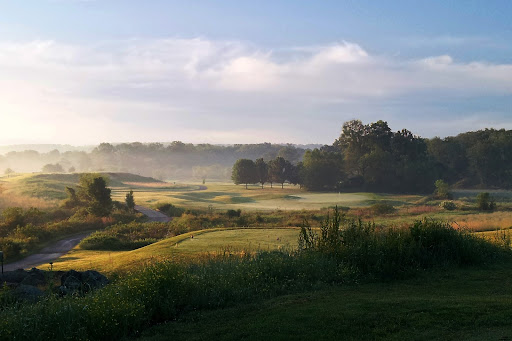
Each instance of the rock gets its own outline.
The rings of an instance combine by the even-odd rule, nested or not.
[[[22,269],[17,269],[19,270],[3,272],[5,273],[4,274],[0,276],[0,281],[2,282],[15,283],[20,283],[29,275],[26,271]]]
[[[34,286],[41,286],[46,284],[46,278],[45,271],[40,270],[36,268],[32,268],[32,269],[25,273],[27,274],[24,279],[20,282],[22,284]]]
[[[95,289],[99,289],[109,283],[108,279],[105,276],[98,272],[93,270],[89,270],[84,272],[79,272],[74,270],[70,270],[62,275],[61,280],[60,293],[64,295],[69,294],[83,294]]]
[[[13,297],[17,300],[31,302],[35,302],[44,294],[43,291],[34,286],[22,284],[21,284],[16,288],[12,291],[12,293]]]

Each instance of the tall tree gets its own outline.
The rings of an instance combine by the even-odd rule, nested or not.
[[[260,182],[262,189],[265,182],[266,183],[268,179],[268,166],[263,159],[264,158],[258,158],[255,163],[257,170],[258,178],[259,184]]]
[[[127,193],[125,198],[125,202],[130,212],[132,212],[134,211],[135,203],[133,192],[133,190],[129,190],[131,191]]]
[[[232,179],[235,184],[245,184],[247,190],[249,183],[253,184],[259,182],[257,169],[254,161],[247,159],[239,159],[234,163],[232,170]]]
[[[105,178],[98,174],[84,174],[80,176],[78,190],[78,196],[81,201],[85,203],[89,213],[96,216],[107,216],[112,212],[113,204],[111,197],[111,191],[107,186],[107,182]]]

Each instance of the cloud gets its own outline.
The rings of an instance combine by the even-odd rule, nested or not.
[[[310,129],[312,135],[307,142],[327,142],[318,124],[339,114],[338,126],[343,120],[358,117],[372,117],[368,112],[378,115],[384,102],[397,101],[408,102],[412,108],[421,104],[407,97],[435,100],[452,97],[461,101],[478,96],[509,96],[512,92],[512,65],[481,62],[460,63],[447,54],[407,60],[373,55],[358,44],[347,42],[272,50],[237,41],[214,41],[203,38],[187,39],[170,38],[149,40],[135,39],[103,42],[91,45],[67,44],[50,40],[23,42],[0,42],[0,116],[9,117],[10,125],[20,127],[0,136],[0,142],[8,143],[26,136],[37,138],[36,127],[40,126],[40,141],[53,142],[58,139],[74,143],[108,141],[150,140],[199,139],[203,131],[204,139],[220,142],[243,142],[252,134],[251,140],[270,140],[283,142],[295,132],[298,136],[296,142],[305,140],[300,135]],[[210,136],[228,137],[234,141],[220,141]],[[268,129],[277,122],[278,128]],[[231,129],[239,133],[227,133]]]

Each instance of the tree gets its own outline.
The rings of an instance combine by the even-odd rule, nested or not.
[[[441,199],[452,199],[452,195],[449,191],[449,185],[445,182],[442,180],[437,180],[435,183],[435,189],[436,187],[434,194],[436,198]]]
[[[126,204],[129,210],[132,212],[134,211],[135,203],[134,199],[133,190],[130,190],[130,192],[126,194],[125,201]]]
[[[42,172],[47,173],[60,173],[64,172],[64,168],[58,163],[54,164],[47,164],[42,167]]]
[[[66,186],[65,190],[68,196],[68,197],[64,203],[63,206],[68,208],[72,208],[78,206],[80,203],[80,201],[78,197],[74,188]]]
[[[232,170],[232,179],[235,184],[246,184],[246,190],[249,183],[253,184],[259,182],[257,169],[255,164],[252,160],[246,159],[239,159],[234,163]]]
[[[477,195],[477,199],[478,209],[481,210],[486,211],[490,211],[495,210],[496,206],[495,202],[488,192],[482,192]]]
[[[341,178],[342,172],[342,156],[338,153],[317,149],[306,151],[304,156],[303,167],[303,183],[305,188],[309,190],[330,190],[335,189]]]
[[[269,161],[268,168],[268,176],[272,188],[272,183],[275,182],[280,183],[284,188],[284,182],[288,179],[286,178],[287,170],[292,165],[282,157],[277,157],[273,160]]]
[[[69,173],[74,173],[76,170],[74,166],[71,166],[68,170]]]
[[[11,174],[15,173],[11,168],[7,168],[4,173],[6,175],[9,177]]]
[[[80,200],[86,204],[88,213],[97,216],[106,216],[110,214],[113,207],[113,203],[111,197],[111,190],[107,186],[107,182],[105,178],[98,174],[84,174],[80,176],[78,191],[78,196]]]
[[[263,159],[264,158],[258,158],[255,163],[257,170],[259,183],[261,183],[261,187],[263,188],[264,183],[266,183],[268,179],[268,166]]]

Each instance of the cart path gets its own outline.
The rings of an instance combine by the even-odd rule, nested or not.
[[[148,217],[150,221],[159,222],[168,222],[172,219],[171,218],[164,214],[158,211],[147,208],[147,207],[136,205],[135,210],[147,216]]]
[[[75,235],[62,239],[51,245],[44,248],[39,252],[31,255],[21,260],[8,264],[4,265],[4,271],[11,271],[19,269],[27,269],[48,263],[64,255],[80,243],[80,241],[92,233],[92,231]],[[136,205],[134,209],[141,213],[142,213],[148,217],[150,221],[161,222],[169,222],[171,218],[160,212],[141,206]]]
[[[68,252],[81,242],[80,241],[92,233],[90,230],[89,232],[71,236],[64,239],[60,240],[53,244],[42,249],[39,253],[31,255],[21,260],[8,264],[4,265],[4,271],[11,271],[19,269],[26,269],[38,266],[47,263],[56,259],[60,257]]]

